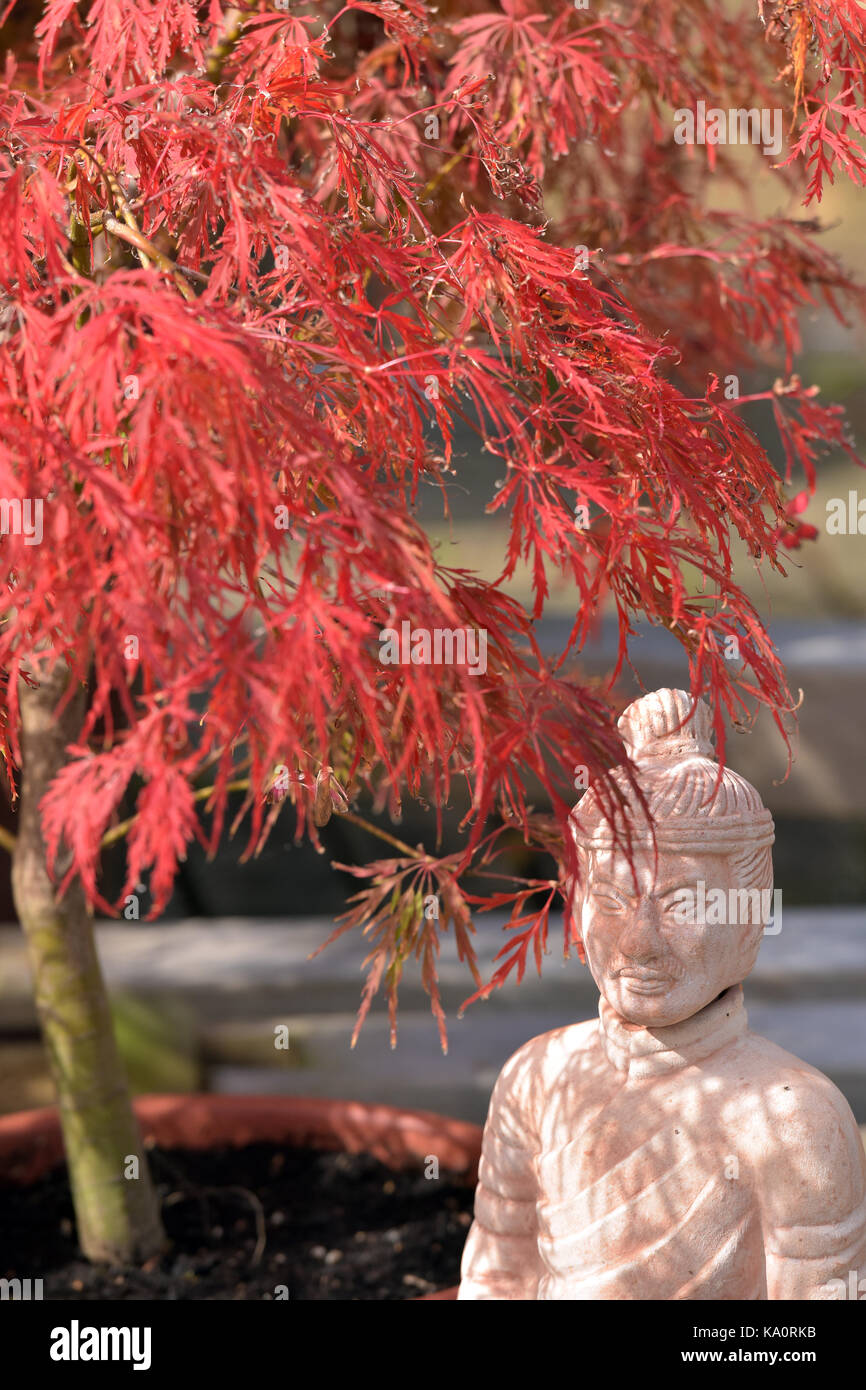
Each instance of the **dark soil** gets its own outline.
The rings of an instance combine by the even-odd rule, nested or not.
[[[474,1188],[451,1176],[427,1179],[420,1161],[417,1170],[393,1172],[372,1157],[256,1144],[246,1148],[201,1151],[148,1149],[151,1169],[163,1203],[163,1217],[172,1246],[163,1258],[139,1269],[93,1267],[79,1255],[74,1235],[73,1214],[65,1168],[58,1168],[28,1188],[0,1188],[0,1260],[15,1263],[0,1270],[0,1277],[42,1278],[45,1300],[296,1300],[409,1300],[458,1283],[460,1258],[471,1218]]]

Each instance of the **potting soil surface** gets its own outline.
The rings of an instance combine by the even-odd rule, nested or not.
[[[146,1149],[159,1194],[170,1246],[165,1255],[139,1268],[97,1268],[82,1258],[74,1235],[73,1212],[65,1168],[58,1168],[27,1188],[0,1187],[1,1258],[4,1264],[0,1277],[41,1278],[46,1300],[365,1300],[411,1299],[458,1283],[460,1258],[471,1219],[474,1187],[448,1174],[426,1178],[422,1161],[413,1171],[393,1172],[373,1157],[258,1144],[246,1148],[199,1151]]]

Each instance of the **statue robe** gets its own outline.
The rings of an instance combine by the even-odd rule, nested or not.
[[[762,1300],[843,1298],[850,1295],[852,1270],[866,1276],[866,1160],[855,1120],[843,1096],[822,1074],[748,1030],[741,986],[736,986],[684,1023],[653,1030],[626,1024],[601,999],[598,1019],[559,1029],[529,1041],[509,1060],[497,1080],[486,1121],[473,1224],[462,1262],[461,1300],[543,1299]]]

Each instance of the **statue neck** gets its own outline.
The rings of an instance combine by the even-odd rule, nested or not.
[[[675,1025],[648,1028],[628,1023],[617,1014],[602,996],[599,1005],[601,1038],[608,1061],[619,1072],[625,1072],[633,1079],[659,1075],[696,1064],[745,1033],[747,1025],[742,986],[735,984],[697,1014]]]

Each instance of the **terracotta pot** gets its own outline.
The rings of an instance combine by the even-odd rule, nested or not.
[[[196,1149],[224,1146],[242,1147],[255,1142],[272,1142],[354,1153],[368,1152],[393,1169],[409,1167],[435,1152],[443,1169],[465,1176],[468,1183],[476,1181],[481,1139],[480,1126],[427,1112],[332,1099],[195,1094],[191,1095],[154,1095],[135,1098],[133,1104],[145,1139],[150,1138],[163,1146]],[[28,1185],[63,1160],[64,1152],[57,1108],[51,1107],[0,1116],[0,1182]],[[416,1301],[456,1299],[456,1287],[424,1296]]]

